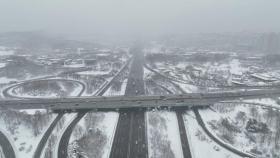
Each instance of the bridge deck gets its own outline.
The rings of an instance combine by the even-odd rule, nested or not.
[[[229,100],[244,99],[248,99],[264,97],[276,96],[280,94],[280,90],[276,89],[272,89],[268,90],[255,90],[239,92],[230,92],[208,93],[195,93],[180,95],[153,96],[124,96],[102,97],[86,97],[74,98],[42,99],[16,100],[0,100],[0,108],[3,109],[11,108],[14,109],[48,109],[52,110],[75,109],[100,109],[100,110],[136,108],[150,108],[162,106],[175,107],[203,106],[208,106],[216,102]]]

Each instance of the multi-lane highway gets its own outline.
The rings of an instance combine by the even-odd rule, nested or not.
[[[144,158],[148,156],[148,151],[146,142],[145,117],[145,113],[140,107],[140,109],[133,111],[126,109],[121,109],[119,118],[114,138],[110,154],[110,158]],[[144,71],[143,70],[144,57],[141,48],[135,48],[131,51],[133,51],[134,55],[132,63],[130,70],[127,84],[125,94],[125,96],[129,96],[144,95],[145,93],[143,75]]]
[[[11,143],[10,143],[8,138],[0,131],[0,146],[2,149],[3,153],[5,157],[6,158],[16,158],[16,156],[15,151],[14,151],[12,146]]]
[[[255,98],[280,96],[280,89],[277,87],[273,87],[270,89],[261,89],[246,91],[238,91],[207,93],[195,93],[183,94],[159,96],[155,95],[151,96],[130,96],[92,97],[67,98],[41,99],[17,100],[0,100],[0,109],[45,109],[58,110],[81,109],[95,109],[107,111],[110,111],[118,109],[135,109],[163,107],[180,108],[201,107],[207,107],[217,102],[230,100],[255,99]],[[140,91],[132,91],[135,93]]]
[[[40,158],[43,150],[53,130],[56,126],[59,121],[63,116],[64,115],[63,113],[59,113],[49,127],[44,134],[39,143],[37,147],[33,156],[33,158]]]
[[[61,139],[59,141],[57,157],[60,158],[67,158],[68,156],[68,147],[70,138],[73,131],[78,122],[90,111],[90,109],[87,109],[83,110],[79,110],[79,111],[76,117],[70,124],[62,135]],[[121,73],[123,73],[125,69],[128,65],[130,63],[130,59],[125,66],[115,75],[111,81],[107,82],[101,89],[96,92],[97,97],[98,96],[102,96],[110,87],[115,80],[120,76],[121,76]]]
[[[95,109],[107,111],[115,110],[119,110],[119,117],[110,154],[110,158],[144,158],[148,157],[147,138],[146,133],[145,110],[146,108],[169,107],[175,109],[178,121],[180,135],[183,152],[183,156],[186,158],[190,158],[192,157],[184,123],[182,109],[188,109],[191,107],[201,108],[202,107],[207,107],[217,102],[229,100],[238,100],[255,98],[273,96],[280,94],[280,88],[276,86],[254,87],[249,87],[247,91],[241,91],[233,89],[232,91],[209,93],[202,93],[182,94],[159,96],[144,96],[145,92],[144,86],[143,73],[144,58],[140,47],[133,49],[134,55],[130,69],[128,80],[125,93],[125,96],[106,97],[102,96],[111,85],[114,80],[124,69],[124,68],[109,82],[105,84],[97,93],[97,97],[90,97],[86,98],[80,97],[85,88],[79,93],[78,98],[27,99],[23,100],[0,100],[0,108],[31,109],[49,109],[57,111],[60,111],[72,109],[79,110],[78,114],[76,117],[70,124],[62,135],[62,137],[59,142],[57,157],[60,158],[67,158],[67,150],[70,137],[75,126],[90,110]],[[34,155],[34,158],[39,158],[48,139],[52,131],[63,115],[63,113],[59,113],[46,132],[39,143]],[[14,158],[15,154],[7,138],[0,131],[0,144],[3,149],[6,158]],[[8,94],[8,90],[19,85],[14,85],[4,90],[3,94],[7,97],[15,97]],[[201,118],[197,110],[195,112],[198,121],[201,126],[205,127]],[[251,156],[235,150],[228,148],[241,156],[251,157]],[[157,85],[170,94],[173,92],[161,85]],[[215,137],[211,137],[211,133],[206,133],[215,141]]]
[[[182,111],[176,111],[176,112],[178,123],[180,136],[182,147],[184,158],[192,158],[192,154],[191,153],[189,144],[187,135],[184,121],[183,116],[184,112]],[[188,128],[190,128],[189,126]]]

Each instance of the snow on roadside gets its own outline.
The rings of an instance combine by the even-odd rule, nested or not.
[[[10,78],[4,77],[0,77],[0,84],[7,84],[14,81],[16,81],[18,80]]]
[[[187,132],[187,135],[191,149],[192,157],[197,158],[208,158],[206,157],[213,158],[240,158],[240,157],[223,148],[217,144],[213,141],[205,134],[203,130],[197,122],[194,114],[192,111],[188,111],[184,116],[185,127]]]
[[[70,96],[78,96],[81,91],[82,91],[83,87],[83,86],[79,84],[75,84],[77,85],[73,88],[75,89],[70,93]]]
[[[146,68],[144,66],[143,70],[144,68],[144,76],[143,74],[144,79],[147,79],[153,75],[153,72],[152,72]]]
[[[77,115],[76,113],[65,113],[61,119],[60,119],[55,127],[52,132],[45,145],[41,155],[41,158],[50,157],[57,157],[57,155],[58,143],[62,135],[66,129],[72,121]]]
[[[7,129],[2,129],[0,125],[0,131],[5,135],[13,149],[15,153],[16,158],[20,156],[18,156],[18,151],[16,147],[12,137],[11,136],[6,130]],[[2,149],[0,145],[0,158],[1,158],[1,149]],[[5,158],[4,156],[3,158]]]
[[[91,75],[96,76],[105,75],[109,74],[111,70],[107,71],[101,71],[94,70],[90,71],[85,71],[79,72],[76,74],[83,75]]]
[[[238,150],[252,154],[255,154],[261,157],[263,156],[270,157],[279,157],[279,150],[274,146],[279,140],[277,136],[278,132],[279,122],[279,111],[274,108],[268,108],[269,103],[273,104],[273,100],[267,99],[261,100],[252,104],[252,102],[248,103],[240,102],[242,103],[220,103],[212,107],[213,110],[200,110],[201,115],[206,125],[210,132],[214,134],[216,138],[223,142],[229,146]],[[265,107],[262,106],[262,103],[265,103]]]
[[[13,141],[16,152],[19,158],[33,157],[32,156],[36,148],[44,133],[47,129],[56,115],[57,114],[46,114],[42,113],[40,114],[42,115],[35,119],[41,119],[39,123],[39,120],[32,120],[36,114],[32,115],[23,112],[15,111],[16,112],[8,111],[2,111],[0,117],[0,123],[1,131],[3,131],[9,135],[7,136],[14,140]],[[12,117],[13,119],[9,118]]]
[[[147,126],[148,148],[149,157],[152,158],[160,158],[164,157],[169,158],[183,158],[183,154],[180,137],[178,123],[176,115],[174,112],[161,111],[158,111],[154,112],[146,112]]]
[[[5,158],[1,145],[0,148],[0,158]]]
[[[6,63],[0,63],[0,68],[2,68],[6,66]]]
[[[175,83],[180,86],[186,93],[193,93],[198,91],[198,88],[195,86],[190,84],[186,84],[177,82]]]
[[[280,108],[280,105],[276,103],[278,102],[277,101],[271,98],[259,98],[261,99],[256,99],[244,100],[244,102],[252,103],[256,103],[265,104],[266,105]]]
[[[110,152],[117,123],[119,115],[117,112],[91,112],[86,114],[76,126],[71,136],[69,146],[70,150],[67,151],[71,151],[71,148],[76,148],[77,150],[82,152],[89,157],[96,157],[105,158],[109,157]],[[73,153],[69,153],[69,157],[73,157]]]
[[[105,158],[109,157],[114,137],[115,130],[118,122],[119,113],[115,112],[89,112],[81,119],[75,127],[70,139],[69,144],[68,155],[70,158],[75,156],[76,153],[72,153],[73,149],[90,157],[96,157]],[[107,90],[103,96],[124,95],[127,83],[127,79],[125,79],[121,82],[120,89],[117,90],[113,88],[114,84]]]
[[[125,93],[125,92],[127,84],[127,79],[126,79],[121,83],[121,87],[120,91],[117,91],[112,88],[112,86],[105,92],[103,96],[109,96],[124,95]]]
[[[12,50],[7,50],[7,47],[0,46],[0,56],[7,56],[15,54],[14,53],[14,51]]]

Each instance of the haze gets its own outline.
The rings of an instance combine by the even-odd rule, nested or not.
[[[40,30],[57,33],[93,34],[97,33],[110,34],[160,34],[173,33],[177,34],[184,33],[215,32],[237,32],[241,31],[260,32],[269,32],[274,31],[278,32],[280,27],[279,15],[280,9],[280,0],[184,0],[43,0],[0,0],[0,32],[15,31],[27,31]]]

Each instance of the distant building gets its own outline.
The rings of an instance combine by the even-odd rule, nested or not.
[[[258,49],[263,52],[272,54],[276,54],[280,53],[280,34],[278,33],[269,33],[267,34],[263,34],[258,41],[257,44]]]

